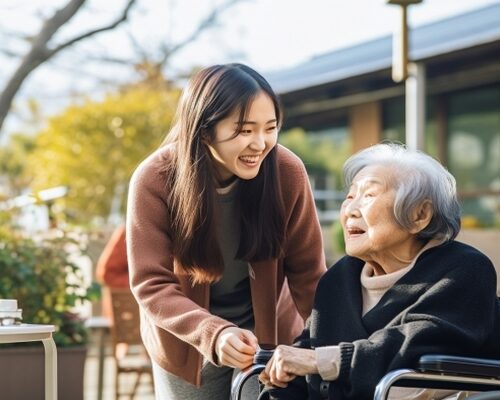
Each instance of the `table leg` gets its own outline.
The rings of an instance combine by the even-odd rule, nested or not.
[[[45,356],[45,400],[57,400],[57,350],[54,342],[52,338],[42,340],[44,346]]]
[[[98,354],[98,375],[97,396],[97,400],[102,400],[103,396],[103,388],[104,372],[105,350],[105,336],[106,334],[105,329],[100,329],[99,335]]]

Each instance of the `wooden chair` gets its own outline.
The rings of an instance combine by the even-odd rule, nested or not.
[[[133,399],[139,386],[142,375],[149,375],[151,384],[153,380],[151,361],[144,350],[140,334],[140,321],[138,304],[129,289],[110,288],[112,315],[111,337],[116,368],[115,386],[116,400],[117,400],[123,395],[128,395],[131,400]],[[120,392],[120,376],[123,374],[130,374],[133,373],[137,375],[132,391],[128,394]],[[141,350],[140,355],[130,353],[131,346],[137,348],[138,345]]]

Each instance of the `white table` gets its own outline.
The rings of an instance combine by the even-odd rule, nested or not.
[[[36,341],[42,341],[44,346],[45,356],[45,400],[57,400],[57,350],[51,334],[55,331],[55,327],[51,325],[20,324],[22,325],[0,326],[0,343],[12,343]]]

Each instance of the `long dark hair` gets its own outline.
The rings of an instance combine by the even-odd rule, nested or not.
[[[278,127],[282,120],[282,113],[278,98],[268,83],[259,73],[242,64],[228,64],[208,67],[194,75],[183,92],[177,111],[174,125],[166,139],[166,143],[175,143],[172,160],[165,170],[169,179],[169,202],[174,257],[179,261],[181,269],[192,276],[194,282],[213,282],[222,276],[224,265],[216,232],[217,217],[216,210],[215,168],[206,145],[215,139],[215,124],[234,113],[239,111],[239,121],[234,136],[238,135],[250,105],[258,93],[265,92],[274,104]],[[284,210],[277,165],[277,150],[275,146],[263,161],[258,174],[254,179],[238,181],[236,197],[241,233],[236,258],[247,261],[259,261],[279,257],[283,254],[284,226]]]

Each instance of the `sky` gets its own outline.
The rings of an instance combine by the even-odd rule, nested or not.
[[[229,20],[228,27],[232,32],[224,41],[235,50],[240,49],[245,52],[249,62],[262,71],[283,69],[305,61],[313,57],[329,51],[348,46],[378,37],[391,34],[399,24],[399,6],[387,5],[385,0],[256,0],[244,2],[228,12]],[[408,18],[410,26],[416,26],[489,5],[499,3],[499,0],[425,0],[420,4],[409,6]],[[195,59],[198,53],[194,47],[183,54],[183,60]],[[202,38],[209,48],[210,38]],[[238,38],[233,43],[229,38]],[[183,6],[188,7],[189,0]]]
[[[173,58],[167,73],[175,76],[190,71],[192,67],[228,62],[244,62],[264,73],[288,68],[330,51],[391,34],[399,24],[399,6],[385,4],[385,0],[242,0],[237,5],[225,11],[219,18],[218,26],[206,32],[195,42]],[[134,52],[129,39],[131,34],[150,55],[164,42],[177,43],[189,34],[214,5],[221,4],[225,0],[139,0],[132,12],[130,22],[121,29],[100,35],[96,40],[83,42],[42,67],[26,81],[17,100],[15,116],[7,120],[6,131],[19,129],[19,122],[25,115],[26,99],[33,98],[43,105],[45,113],[53,113],[76,98],[97,96],[109,88],[105,81],[116,79],[126,82],[132,78],[130,69],[118,68],[98,62],[88,62],[91,58],[105,55],[123,58],[130,57]],[[49,15],[69,0],[1,0],[0,5],[0,34],[7,32],[34,34],[40,27],[40,17]],[[492,4],[498,4],[500,0],[425,0],[420,4],[410,6],[408,14],[410,26],[417,26]],[[88,0],[88,5],[53,39],[57,41],[114,19],[126,0]],[[18,60],[0,55],[0,85],[10,76]],[[20,41],[5,35],[0,37],[0,48],[23,53],[26,48]],[[104,81],[96,81],[95,76],[104,77]]]

